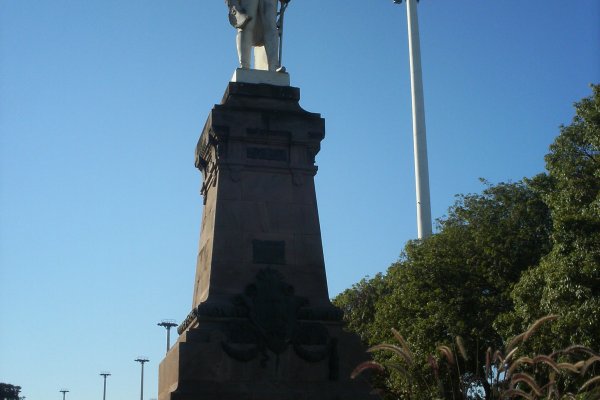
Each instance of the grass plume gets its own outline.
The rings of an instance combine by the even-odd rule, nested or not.
[[[468,356],[464,343],[464,341],[461,336],[456,336],[455,341],[460,354],[465,361],[468,360]]]
[[[478,364],[479,360],[475,357],[475,368],[485,368],[485,377],[481,378],[468,371],[461,372],[458,354],[465,361],[469,360],[466,344],[460,336],[456,336],[450,345],[442,344],[436,347],[436,352],[440,355],[431,354],[419,360],[411,350],[408,343],[397,330],[391,330],[398,344],[382,344],[371,347],[368,352],[391,352],[401,359],[397,362],[390,360],[380,363],[369,361],[360,364],[352,373],[352,378],[369,369],[382,372],[386,369],[409,382],[409,398],[416,394],[420,396],[426,393],[437,399],[454,399],[463,398],[472,388],[485,388],[485,399],[490,400],[525,399],[540,400],[576,399],[581,400],[600,400],[600,378],[597,373],[600,354],[584,346],[574,345],[548,355],[540,354],[533,356],[519,355],[519,344],[527,340],[545,323],[557,319],[553,314],[537,320],[523,333],[514,337],[505,347],[495,350],[489,346],[485,353],[485,365]],[[566,389],[579,389],[579,393],[576,397]],[[391,393],[395,398],[400,394]],[[585,360],[582,355],[588,356]]]

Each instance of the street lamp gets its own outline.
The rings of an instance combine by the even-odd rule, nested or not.
[[[60,390],[60,391],[63,395],[63,400],[65,400],[66,393],[70,392],[69,391],[69,390],[63,388],[63,389]]]
[[[141,389],[140,400],[143,400],[143,392],[144,372],[144,363],[148,362],[149,360],[145,357],[141,356],[136,359],[135,360],[135,361],[140,363],[141,365]]]
[[[162,320],[161,322],[156,325],[161,326],[165,328],[167,332],[167,337],[166,352],[168,352],[170,348],[170,329],[173,327],[177,326],[177,325],[174,320]]]
[[[106,380],[108,376],[110,376],[112,375],[108,372],[105,371],[100,373],[100,376],[103,376],[104,383],[103,392],[103,400],[106,400]]]
[[[417,0],[406,0],[407,6],[407,13],[410,63],[412,104],[413,136],[414,147],[417,213],[417,227],[419,239],[428,238],[432,233],[430,194],[427,149],[424,102],[420,47],[417,7]],[[394,0],[394,4],[401,4],[403,0]]]

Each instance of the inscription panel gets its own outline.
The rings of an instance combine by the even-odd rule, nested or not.
[[[288,152],[284,149],[265,148],[259,147],[248,147],[246,150],[246,154],[248,159],[252,159],[272,161],[280,161],[284,162],[288,161]]]

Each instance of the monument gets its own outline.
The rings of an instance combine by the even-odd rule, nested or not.
[[[195,165],[203,173],[201,192],[204,204],[191,313],[178,328],[179,338],[159,366],[159,400],[363,400],[373,398],[367,384],[361,380],[352,381],[349,374],[364,358],[364,350],[357,336],[344,331],[341,312],[329,302],[314,181],[317,170],[315,159],[325,135],[325,120],[318,114],[305,111],[299,106],[300,90],[290,86],[288,73],[250,69],[243,63],[227,86],[222,101],[211,110],[197,144]],[[274,0],[241,0],[235,7],[259,3],[274,3]],[[254,20],[255,16],[238,7],[235,12]]]

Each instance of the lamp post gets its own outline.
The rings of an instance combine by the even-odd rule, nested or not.
[[[60,392],[61,392],[63,396],[63,400],[65,400],[66,394],[67,392],[68,394],[69,390],[63,388],[63,389],[60,390]]]
[[[144,372],[144,363],[148,362],[149,360],[145,357],[141,357],[143,356],[139,357],[134,361],[141,363],[141,385],[140,400],[143,400],[143,392]]]
[[[177,326],[177,325],[174,320],[162,320],[161,322],[156,325],[161,326],[165,328],[167,332],[167,337],[166,352],[168,352],[170,348],[170,329],[173,327]]]
[[[423,88],[420,45],[417,9],[417,0],[406,0],[407,6],[407,13],[411,82],[412,112],[415,168],[417,218],[418,239],[426,238],[432,234],[432,229],[427,147]],[[394,0],[395,4],[400,4],[403,0]]]
[[[105,371],[100,373],[100,376],[102,376],[104,381],[103,390],[103,400],[106,400],[106,383],[107,377],[111,375],[109,372],[108,372]]]

